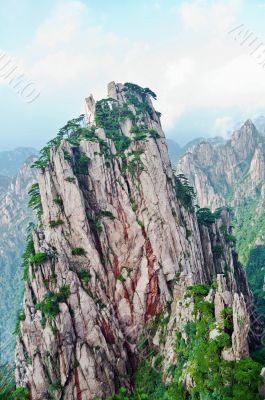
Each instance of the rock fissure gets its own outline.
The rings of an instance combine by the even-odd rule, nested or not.
[[[106,399],[123,387],[131,391],[135,371],[140,361],[152,354],[151,366],[157,363],[166,383],[170,381],[168,370],[182,369],[182,385],[186,392],[192,392],[196,377],[190,376],[188,363],[181,364],[181,357],[176,352],[176,334],[189,346],[186,331],[196,319],[192,311],[198,307],[198,318],[205,308],[211,326],[209,336],[216,334],[214,315],[219,322],[225,307],[231,307],[233,316],[233,328],[229,328],[222,354],[224,359],[237,360],[249,355],[249,348],[251,321],[246,305],[252,299],[245,276],[237,262],[231,247],[225,241],[219,229],[222,225],[231,226],[229,214],[225,208],[209,226],[199,226],[192,204],[193,197],[187,186],[173,184],[173,173],[168,156],[166,143],[159,119],[149,97],[155,95],[149,89],[130,84],[123,85],[112,83],[108,87],[110,99],[96,102],[91,95],[86,101],[89,125],[80,123],[82,117],[67,124],[37,163],[40,194],[43,211],[37,230],[33,234],[35,254],[52,252],[53,256],[44,261],[40,256],[39,265],[30,262],[30,277],[25,287],[24,304],[25,319],[20,322],[21,335],[17,338],[16,359],[16,378],[18,386],[31,387],[33,400],[48,400],[50,387],[55,388],[53,395],[56,400],[83,400]],[[38,350],[39,356],[34,358],[34,370],[26,364],[26,353],[31,357]],[[141,351],[140,340],[148,331],[148,343]],[[52,227],[49,221],[64,219],[60,226]],[[238,320],[243,320],[246,328],[240,332]],[[225,271],[225,266],[230,266],[231,271]],[[36,311],[30,312],[29,305]],[[50,362],[45,361],[48,353]],[[35,295],[37,302],[31,301]]]

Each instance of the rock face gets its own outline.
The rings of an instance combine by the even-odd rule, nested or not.
[[[237,206],[243,199],[254,198],[261,193],[264,201],[265,185],[264,179],[265,169],[265,137],[259,133],[251,121],[248,119],[239,131],[234,132],[231,139],[227,143],[215,146],[208,142],[203,142],[193,147],[189,152],[182,156],[177,166],[177,173],[184,173],[196,190],[198,204],[202,207],[209,207],[214,210],[216,208],[224,205],[228,202],[233,206]]]
[[[177,173],[184,173],[196,190],[198,204],[202,207],[208,207],[213,210],[224,205],[232,207],[234,216],[233,220],[234,234],[237,240],[237,248],[240,262],[246,266],[247,275],[252,288],[259,313],[265,315],[264,286],[265,240],[265,222],[264,218],[265,196],[265,136],[257,130],[249,119],[239,130],[235,131],[230,140],[224,145],[213,146],[208,143],[201,143],[195,146],[181,158],[177,166]],[[259,122],[263,121],[262,117]]]
[[[5,178],[5,182],[10,182],[2,193],[0,207],[0,306],[0,334],[1,340],[0,344],[1,358],[1,362],[13,361],[14,357],[15,338],[12,334],[15,328],[16,315],[20,306],[22,301],[23,287],[22,277],[23,273],[21,266],[21,256],[24,250],[26,239],[26,229],[30,221],[33,220],[32,212],[27,208],[28,200],[28,190],[36,178],[36,174],[30,167],[35,158],[30,157],[20,169],[16,177],[12,179]]]
[[[197,138],[188,142],[185,146],[181,147],[178,143],[171,139],[167,138],[168,151],[170,160],[173,166],[174,165],[175,166],[181,157],[188,152],[192,150],[193,147],[200,143],[209,143],[213,146],[216,146],[221,144],[225,144],[226,140],[220,137],[215,137],[213,138]]]
[[[166,380],[167,367],[177,362],[174,353],[176,331],[185,335],[183,327],[187,321],[195,319],[193,299],[185,297],[188,286],[200,283],[211,284],[216,281],[208,296],[214,305],[217,321],[221,319],[222,309],[232,306],[234,325],[231,349],[227,349],[226,358],[237,360],[249,353],[251,318],[248,307],[252,299],[244,274],[237,262],[235,253],[225,238],[225,234],[230,232],[230,218],[226,210],[210,227],[199,226],[192,206],[183,203],[178,192],[158,114],[153,107],[149,96],[154,94],[147,89],[111,82],[108,87],[109,101],[94,102],[92,95],[86,101],[89,125],[51,147],[49,162],[39,169],[38,180],[43,212],[39,226],[33,233],[34,255],[30,260],[28,281],[25,288],[24,303],[25,316],[21,322],[16,352],[16,378],[18,386],[27,387],[32,400],[49,399],[51,391],[55,399],[86,400],[111,396],[121,386],[132,389],[132,373],[137,363],[137,344],[141,335],[152,320],[167,309],[166,341],[161,345],[159,329],[151,340],[162,356]],[[237,328],[244,321],[244,331]],[[217,248],[223,250],[217,255]]]
[[[4,195],[7,190],[11,180],[12,179],[6,176],[0,176],[0,198]]]

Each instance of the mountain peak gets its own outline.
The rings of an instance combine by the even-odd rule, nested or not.
[[[258,131],[252,121],[252,120],[248,119],[242,126],[241,128],[233,133],[230,141],[231,145],[235,150],[238,154],[241,159],[246,159],[251,156],[261,141],[263,141],[261,134]]]
[[[253,129],[254,127],[256,129],[254,124],[251,119],[247,119],[244,124],[244,125]]]
[[[213,215],[202,209],[199,228],[193,202],[195,194],[183,175],[174,176],[169,160],[165,138],[158,114],[150,101],[157,96],[149,89],[131,83],[119,84],[111,82],[108,87],[108,98],[96,101],[91,96],[86,101],[90,124],[86,124],[82,116],[70,121],[59,131],[59,135],[41,153],[41,158],[35,165],[39,168],[38,181],[32,188],[30,204],[39,209],[39,224],[29,237],[27,259],[25,263],[28,279],[25,290],[23,318],[19,320],[20,335],[17,340],[17,384],[27,387],[31,399],[47,399],[51,388],[57,381],[56,399],[80,399],[109,398],[121,385],[131,391],[137,361],[148,358],[148,370],[159,360],[160,376],[170,380],[169,369],[179,362],[175,352],[177,334],[180,342],[185,341],[188,323],[194,323],[201,311],[210,313],[207,338],[216,317],[216,327],[225,335],[222,316],[228,306],[234,321],[229,340],[222,340],[219,349],[230,346],[226,360],[236,360],[249,354],[248,342],[250,321],[246,305],[249,297],[248,287],[241,268],[235,261],[231,245],[226,239],[231,225],[229,213],[224,209]],[[182,367],[187,375],[189,363],[198,365],[199,360],[191,360]],[[209,293],[207,299],[212,305],[202,303],[202,309],[198,308],[198,299],[203,300]],[[196,381],[197,373],[189,378]],[[239,320],[246,328],[241,330]],[[232,269],[227,274],[227,264]],[[141,345],[143,337],[148,339]]]

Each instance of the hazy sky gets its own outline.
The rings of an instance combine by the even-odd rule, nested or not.
[[[27,79],[34,82],[40,93],[39,99],[28,105],[4,79],[0,78],[1,134],[0,150],[10,149],[19,146],[41,147],[48,140],[55,136],[58,130],[66,121],[82,112],[83,99],[92,92],[96,98],[106,97],[106,84],[112,80],[119,82],[134,82],[151,88],[159,95],[155,106],[163,115],[163,124],[166,134],[180,143],[184,143],[197,136],[227,135],[237,121],[265,113],[265,70],[258,63],[254,56],[250,56],[246,46],[242,46],[227,33],[241,24],[249,28],[260,41],[265,40],[265,2],[236,0],[223,1],[126,0],[8,0],[0,0],[0,49],[13,59],[13,64],[23,70]]]

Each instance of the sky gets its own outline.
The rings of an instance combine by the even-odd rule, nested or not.
[[[194,0],[188,1],[162,0],[16,0],[0,0],[0,104],[1,108],[0,151],[23,146],[41,148],[67,121],[83,112],[84,98],[93,93],[96,100],[106,96],[107,82],[133,82],[145,87],[150,87],[158,96],[155,106],[162,114],[162,122],[166,136],[183,145],[190,140],[199,136],[210,137],[219,136],[228,137],[237,122],[265,114],[265,50],[264,1],[226,0]],[[26,87],[22,94],[8,78],[7,71],[13,69],[23,75]],[[244,35],[251,31],[251,36],[260,47],[260,53],[251,54],[254,48],[250,41],[243,43]],[[7,67],[3,60],[8,60]]]

